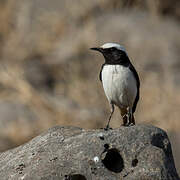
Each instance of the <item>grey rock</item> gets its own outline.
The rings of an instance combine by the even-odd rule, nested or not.
[[[16,148],[0,154],[0,179],[5,180],[9,179],[14,180],[18,179],[27,180],[33,179],[34,180],[62,180],[114,180],[118,179],[133,180],[148,180],[152,179],[163,180],[178,180],[179,178],[175,167],[169,139],[164,131],[156,127],[144,125],[136,125],[138,126],[126,127],[120,127],[120,128],[107,131],[101,130],[85,130],[74,127],[60,127],[58,126],[50,129],[43,134],[33,139],[29,142]]]

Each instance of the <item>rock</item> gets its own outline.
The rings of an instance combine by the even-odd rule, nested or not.
[[[138,126],[126,127],[120,127],[120,128],[107,131],[102,130],[85,130],[74,127],[60,127],[58,126],[50,129],[43,134],[33,139],[29,142],[16,148],[0,154],[0,179],[5,180],[9,179],[14,180],[18,179],[29,180],[43,180],[47,179],[56,180],[62,179],[63,180],[112,180],[120,179],[131,180],[144,180],[155,179],[162,180],[166,179],[171,180],[178,180],[179,178],[175,167],[170,143],[166,133],[162,130],[156,127],[144,125],[136,125]]]

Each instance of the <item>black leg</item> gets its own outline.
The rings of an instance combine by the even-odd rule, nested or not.
[[[128,117],[126,113],[122,118],[123,118],[123,124],[121,125],[126,126],[127,126],[128,121]]]
[[[131,122],[131,113],[132,115],[130,107],[127,107],[127,113],[128,121],[127,125],[129,126]]]
[[[129,106],[128,108],[127,106],[126,111],[126,112],[123,116],[123,126],[131,126],[133,123],[132,116],[133,118],[132,112]]]
[[[135,125],[135,121],[134,116],[132,113],[132,117],[131,124],[134,125]]]
[[[105,128],[105,130],[108,130],[110,128],[109,125],[111,118],[114,112],[114,104],[111,104],[111,112],[109,117],[108,122]]]
[[[134,117],[132,111],[132,110],[129,106],[127,109],[127,115],[128,121],[127,126],[131,126],[135,125],[135,122]]]

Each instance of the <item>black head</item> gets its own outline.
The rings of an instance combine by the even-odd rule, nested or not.
[[[129,63],[129,59],[126,52],[124,47],[118,44],[114,43],[107,43],[102,46],[97,48],[91,48],[91,50],[95,50],[101,52],[103,55],[105,59],[105,63],[108,64],[124,64],[124,65]]]

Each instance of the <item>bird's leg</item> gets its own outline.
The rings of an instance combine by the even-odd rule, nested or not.
[[[132,108],[128,107],[127,108],[127,117],[128,121],[127,126],[131,126],[136,124],[135,123],[134,117],[132,112]]]
[[[127,119],[127,114],[123,115],[123,124],[121,125],[126,126],[127,126],[127,122],[128,118]]]
[[[131,125],[135,125],[135,119],[133,113],[132,116]]]
[[[111,112],[109,117],[108,122],[105,128],[105,130],[108,130],[110,128],[109,125],[111,118],[114,112],[114,104],[111,103]]]
[[[123,122],[122,126],[127,126],[127,109],[125,108],[119,108],[121,113],[122,119],[123,117]]]
[[[127,121],[127,125],[128,127],[131,121],[131,116],[130,107],[128,105],[127,110],[127,119],[128,123]]]

